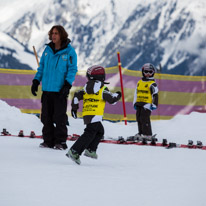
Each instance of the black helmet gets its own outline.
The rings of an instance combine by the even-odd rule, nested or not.
[[[151,63],[147,63],[143,65],[142,68],[142,73],[143,77],[145,77],[145,73],[150,73],[150,77],[153,77],[155,73],[155,68]]]
[[[88,80],[98,80],[104,82],[105,78],[105,71],[104,67],[97,65],[96,65],[89,67],[87,70],[86,77],[87,75]]]

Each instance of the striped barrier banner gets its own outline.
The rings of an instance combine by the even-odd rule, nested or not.
[[[159,89],[159,104],[158,109],[152,112],[151,118],[154,120],[165,119],[169,119],[178,114],[188,114],[195,111],[205,112],[206,96],[205,90],[206,88],[206,76],[194,76],[172,75],[155,73],[155,79]],[[41,85],[39,88],[37,97],[34,97],[31,93],[31,86],[36,71],[28,70],[0,69],[0,99],[6,102],[10,105],[19,108],[22,112],[29,113],[40,113],[41,107]],[[140,71],[129,70],[122,68],[122,72],[124,89],[124,93],[126,109],[127,121],[136,121],[135,116],[136,112],[133,107],[133,99],[137,81],[140,80],[142,75]],[[115,105],[111,105],[106,103],[104,119],[114,121],[124,121],[122,100]],[[106,68],[106,81],[111,83],[108,86],[109,90],[113,92],[117,91],[121,91],[120,79],[118,66],[114,67]],[[85,71],[80,70],[77,74],[68,99],[68,115],[70,115],[71,106],[71,102],[74,92],[82,88],[87,81],[86,75]],[[81,108],[78,113],[79,117],[81,117]],[[79,107],[82,108],[82,100]]]

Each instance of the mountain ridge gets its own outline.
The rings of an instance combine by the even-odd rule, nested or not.
[[[28,9],[23,6],[22,15],[15,15],[19,18],[14,19],[15,13],[5,20],[0,20],[0,33],[9,36],[6,38],[15,41],[16,48],[12,47],[10,42],[7,44],[4,40],[0,40],[0,52],[1,60],[0,67],[10,68],[9,67],[25,68],[27,64],[29,69],[36,69],[37,66],[32,51],[32,46],[35,45],[37,52],[40,57],[45,47],[45,43],[49,43],[47,34],[52,25],[59,24],[63,25],[68,32],[78,56],[78,65],[79,69],[85,69],[93,64],[101,64],[107,67],[117,65],[117,53],[119,50],[121,56],[122,66],[128,69],[135,70],[139,70],[144,63],[151,62],[156,66],[161,64],[163,73],[187,75],[204,75],[205,71],[206,63],[205,57],[206,53],[206,29],[203,27],[206,22],[206,16],[203,11],[206,9],[206,3],[202,0],[193,2],[192,0],[179,0],[159,1],[153,0],[144,2],[131,0],[127,2],[115,0],[106,0],[102,3],[94,0],[78,0],[74,1],[58,0],[41,0],[37,3],[32,2],[31,6],[27,1]],[[11,8],[4,6],[1,10],[5,12],[5,8]],[[25,50],[19,54],[20,48]],[[18,0],[21,3],[26,1]],[[28,59],[25,59],[25,54]]]

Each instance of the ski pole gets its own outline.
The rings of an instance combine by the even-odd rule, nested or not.
[[[35,55],[38,67],[39,67],[39,62],[37,54],[35,47],[34,45],[33,47],[34,55]]]

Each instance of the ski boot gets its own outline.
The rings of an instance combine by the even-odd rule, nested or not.
[[[135,140],[134,136],[130,136],[128,137],[127,137],[126,141],[129,141],[134,142]]]
[[[47,144],[48,143],[43,142],[41,143],[40,143],[39,147],[42,148],[53,148],[51,147]]]
[[[35,138],[36,136],[34,131],[31,131],[30,136],[30,138]]]
[[[136,141],[140,141],[141,138],[141,134],[138,133],[133,136],[131,136],[127,137],[127,140],[125,141],[130,141],[135,142]]]
[[[84,156],[91,157],[89,158],[97,159],[98,157],[98,156],[95,151],[90,151],[92,150],[85,149]]]
[[[170,142],[166,148],[167,149],[176,148],[177,146],[177,144],[172,142]]]
[[[197,141],[197,145],[196,143],[197,148],[202,148],[203,146],[202,142],[201,141]]]
[[[142,140],[142,144],[146,145],[148,140],[146,139],[148,138],[142,137],[141,142]]]
[[[138,133],[136,135],[135,133],[134,140],[135,141],[140,141],[142,137],[142,135]]]
[[[122,136],[118,136],[117,142],[120,144],[125,142],[124,138]]]
[[[24,137],[23,129],[22,131],[21,129],[18,135],[18,137]]]
[[[53,149],[54,147],[53,143],[49,142],[42,141],[44,142],[40,143],[39,147],[42,148],[49,148]]]
[[[167,143],[167,139],[163,139],[162,142],[162,146],[167,146],[168,144]]]
[[[63,143],[56,144],[54,145],[54,149],[59,150],[66,150],[68,148],[66,142],[61,142]]]
[[[6,135],[11,135],[4,127],[3,130],[1,133],[3,135],[8,136]]]
[[[80,165],[81,163],[79,154],[74,150],[72,149],[70,149],[66,155],[68,157],[72,159],[76,164]]]
[[[150,144],[152,145],[156,145],[157,140],[158,142],[157,138],[152,137],[151,139],[151,143]]]
[[[191,148],[195,145],[193,145],[193,141],[191,140],[189,140],[187,145],[190,149]]]

